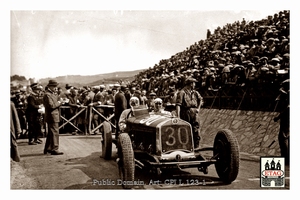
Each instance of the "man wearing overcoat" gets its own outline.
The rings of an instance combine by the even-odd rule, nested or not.
[[[127,100],[125,96],[124,91],[126,90],[126,86],[125,85],[121,85],[121,89],[116,93],[115,98],[114,107],[115,105],[115,113],[116,129],[116,138],[118,137],[119,131],[120,130],[119,125],[118,123],[121,115],[124,110],[127,109]]]
[[[49,82],[43,98],[43,101],[45,109],[45,121],[48,125],[48,133],[44,149],[44,154],[51,153],[51,155],[60,155],[64,153],[59,151],[59,130],[60,114],[59,107],[65,102],[58,101],[57,90],[58,83],[54,80],[49,80]]]

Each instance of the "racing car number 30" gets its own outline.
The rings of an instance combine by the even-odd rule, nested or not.
[[[168,127],[165,132],[168,133],[168,140],[166,142],[167,145],[170,146],[174,146],[177,142],[178,141],[180,145],[185,145],[189,143],[188,133],[185,127],[182,127],[178,128],[178,131],[175,131],[175,129],[171,127]]]
[[[176,130],[175,128],[171,127],[167,127],[164,132],[167,136],[165,143],[166,144],[169,146],[175,146],[173,145],[183,146],[187,145],[190,141],[189,140],[189,135],[188,131],[186,127],[180,127]]]

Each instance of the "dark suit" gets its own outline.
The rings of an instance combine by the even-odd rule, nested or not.
[[[18,149],[17,139],[16,135],[17,135],[22,132],[19,119],[18,116],[17,111],[15,107],[15,105],[11,100],[10,105],[10,129],[11,141],[10,145],[11,153],[11,157],[14,161],[19,162],[20,162],[20,157]]]
[[[38,114],[39,105],[41,105],[42,104],[41,99],[40,100],[38,94],[32,92],[28,97],[27,100],[28,104],[27,106],[26,113],[28,124],[28,136],[29,142],[32,142],[34,139],[35,143],[42,134],[41,127],[42,129],[42,116],[39,112]]]
[[[45,145],[45,147],[44,151],[54,151],[58,150],[59,146],[59,129],[60,115],[59,108],[61,104],[57,99],[57,95],[50,90],[48,89],[45,93],[43,100],[45,108],[45,121],[48,125],[48,133]]]
[[[114,104],[115,108],[115,113],[116,129],[116,137],[118,136],[119,132],[119,124],[118,126],[119,119],[122,113],[126,108],[127,110],[127,101],[126,99],[123,91],[119,91],[117,94],[116,92]]]

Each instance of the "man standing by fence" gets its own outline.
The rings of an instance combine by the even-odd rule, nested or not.
[[[127,109],[127,101],[124,93],[126,89],[126,86],[122,84],[120,90],[116,93],[115,98],[114,107],[115,105],[115,112],[116,130],[116,139],[117,139],[119,132],[120,128],[119,127],[119,120],[122,112],[126,109]]]
[[[59,148],[59,128],[60,116],[59,107],[65,102],[58,101],[57,90],[58,83],[54,80],[49,80],[49,82],[47,86],[47,89],[43,98],[43,101],[45,109],[45,121],[48,125],[48,133],[44,149],[44,154],[51,153],[51,155],[60,155],[64,153],[58,150]]]
[[[42,113],[38,112],[40,111],[38,110],[43,108],[43,103],[39,98],[39,94],[41,89],[38,84],[39,83],[34,83],[30,86],[32,90],[32,91],[30,95],[29,95],[27,99],[28,105],[26,110],[26,114],[28,123],[28,133],[29,145],[34,145],[43,143],[42,142],[42,141],[39,137],[43,136],[42,135],[42,129],[41,131],[42,125]]]

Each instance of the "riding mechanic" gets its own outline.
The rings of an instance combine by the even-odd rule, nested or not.
[[[184,88],[178,92],[176,103],[176,113],[178,117],[190,123],[192,127],[194,144],[194,148],[198,148],[199,147],[201,136],[200,138],[199,127],[200,127],[199,118],[198,114],[200,110],[200,108],[203,104],[203,99],[199,92],[195,90],[195,84],[197,80],[191,77],[190,77],[186,79]]]

